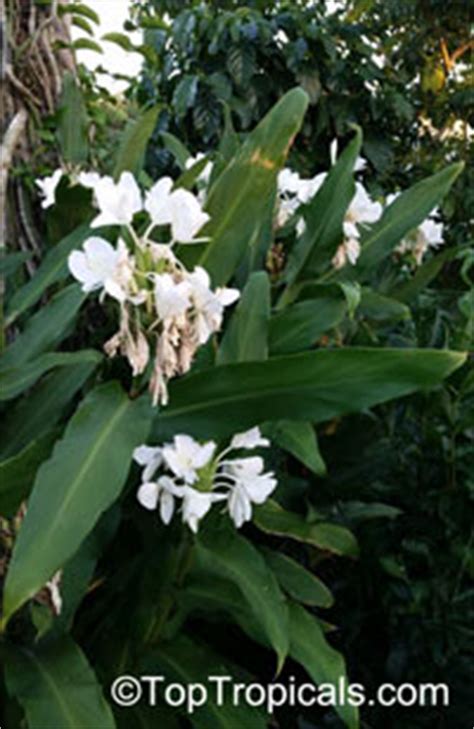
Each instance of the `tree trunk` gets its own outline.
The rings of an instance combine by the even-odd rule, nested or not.
[[[57,13],[60,6],[68,4],[68,0],[53,0],[48,4],[38,4],[33,0],[0,0],[0,26],[2,46],[2,60],[0,86],[2,116],[1,120],[2,132],[0,188],[1,221],[0,226],[0,245],[3,249],[24,250],[34,255],[27,265],[30,275],[34,270],[34,260],[39,256],[40,248],[31,202],[21,174],[12,175],[13,160],[31,180],[39,161],[36,152],[44,144],[38,135],[45,117],[55,113],[62,88],[62,79],[65,71],[76,72],[73,51],[60,45],[70,43],[69,15]],[[47,159],[41,158],[41,165],[50,164],[54,167],[59,163],[54,149],[48,149]]]

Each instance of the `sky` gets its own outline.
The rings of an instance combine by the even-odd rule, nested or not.
[[[87,50],[77,50],[77,60],[93,70],[100,65],[112,73],[118,73],[132,77],[136,76],[140,69],[143,59],[142,54],[126,52],[116,44],[106,41],[101,41],[101,35],[112,32],[123,32],[123,24],[129,14],[129,0],[85,0],[86,4],[96,12],[100,19],[100,26],[91,23],[95,31],[95,40],[103,49],[103,54]],[[100,75],[100,83],[112,92],[117,94],[123,91],[127,86],[127,82],[115,80],[107,75]],[[73,40],[84,37],[92,39],[82,29],[72,26]],[[130,34],[127,30],[127,34],[133,43],[138,44],[142,41],[140,33]]]

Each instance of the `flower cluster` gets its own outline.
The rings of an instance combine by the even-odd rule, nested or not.
[[[173,180],[168,177],[160,178],[144,196],[131,173],[125,171],[117,182],[94,172],[80,172],[75,182],[92,190],[94,203],[100,211],[91,224],[92,228],[117,225],[126,231],[115,246],[99,236],[90,236],[81,249],[71,253],[68,260],[69,270],[87,294],[98,290],[101,302],[106,295],[120,303],[120,318],[118,331],[103,347],[111,358],[119,352],[128,359],[135,377],[144,373],[151,362],[150,387],[154,404],[168,402],[167,382],[174,376],[185,373],[190,369],[196,350],[220,329],[225,308],[236,301],[240,294],[237,289],[223,288],[212,290],[209,275],[199,265],[189,272],[173,252],[173,244],[189,245],[204,240],[197,235],[209,219],[197,197],[187,190],[173,187]],[[44,206],[51,205],[62,173],[57,171],[52,176],[38,182],[45,196]],[[135,215],[144,211],[148,214],[149,223],[143,235],[139,235],[132,225]],[[160,231],[160,243],[150,237],[156,228]]]
[[[348,263],[355,265],[360,253],[360,226],[376,222],[381,216],[383,209],[381,204],[372,200],[361,182],[356,182],[355,194],[346,213],[343,225],[344,237],[333,258],[332,263],[335,269],[340,269]],[[278,183],[279,201],[277,213],[277,226],[282,227],[289,219],[298,214],[300,206],[308,203],[317,193],[327,177],[327,172],[319,173],[315,177],[307,179],[300,178],[299,174],[285,167],[278,176]],[[299,215],[296,222],[296,231],[298,235],[302,235],[306,227],[303,217]],[[361,171],[367,163],[360,156],[356,161],[355,172]],[[338,146],[333,143],[331,147],[331,156],[334,164]]]
[[[143,467],[142,482],[138,490],[137,497],[140,503],[149,510],[159,509],[161,520],[169,525],[175,511],[177,501],[181,504],[182,521],[194,532],[198,530],[199,522],[210,510],[214,503],[225,503],[225,508],[238,529],[252,517],[252,504],[262,504],[276,488],[277,482],[272,472],[264,473],[264,460],[259,456],[229,458],[230,453],[270,446],[269,440],[262,437],[259,427],[255,427],[248,431],[234,435],[228,447],[216,455],[216,444],[212,441],[201,444],[188,435],[176,435],[172,443],[167,443],[160,447],[139,446],[134,452],[134,460]]]

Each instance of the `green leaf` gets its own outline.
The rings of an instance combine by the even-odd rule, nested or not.
[[[33,648],[8,648],[5,674],[8,691],[24,708],[29,729],[94,729],[115,729],[115,722],[110,708],[105,700],[100,686],[84,655],[77,645],[69,637],[63,637],[58,641],[41,643]]]
[[[57,430],[50,431],[27,446],[18,454],[0,463],[0,515],[7,518],[12,518],[17,512],[21,504],[28,496],[33,484],[36,472],[41,464],[49,455],[57,435]]]
[[[92,37],[94,36],[94,30],[90,23],[83,17],[79,15],[72,16],[71,25],[81,28],[85,32]]]
[[[28,506],[28,510],[16,541],[6,580],[4,598],[4,617],[5,621],[42,587],[49,578],[72,556],[105,509],[118,497],[128,474],[134,448],[146,440],[151,416],[151,408],[147,397],[132,402],[116,383],[109,383],[92,391],[82,403],[69,423],[62,439],[58,441],[51,457],[39,470]]]
[[[200,537],[196,550],[196,559],[198,567],[205,572],[228,579],[237,585],[254,616],[258,621],[270,644],[278,655],[278,672],[283,665],[288,648],[286,603],[275,578],[260,554],[249,541],[232,530],[219,531],[213,530],[206,536]]]
[[[410,279],[404,283],[391,290],[390,294],[400,301],[405,302],[411,301],[431,283],[442,269],[445,263],[455,257],[458,251],[455,247],[444,251],[421,265]]]
[[[119,32],[110,32],[102,35],[101,40],[104,41],[108,41],[117,45],[127,52],[132,52],[136,51],[135,47],[127,35]]]
[[[264,553],[265,559],[275,574],[279,583],[283,590],[296,600],[311,606],[327,608],[331,607],[334,601],[331,593],[325,585],[314,575],[291,558],[281,553],[268,549],[264,549]]]
[[[265,421],[288,419],[322,422],[346,413],[359,411],[418,390],[433,387],[463,363],[467,356],[463,353],[433,350],[401,349],[342,348],[331,350],[327,349],[284,357],[275,357],[263,362],[232,364],[198,372],[170,383],[170,405],[158,414],[153,428],[158,442],[178,432],[186,432],[202,438],[221,438]]]
[[[79,38],[72,43],[71,47],[76,50],[87,50],[103,54],[104,52],[102,48],[99,44],[92,40],[88,38]]]
[[[268,355],[268,326],[270,315],[270,283],[266,273],[261,271],[251,274],[245,287],[237,307],[233,313],[219,348],[217,359],[218,364],[224,364],[232,362],[239,362],[265,360]]]
[[[136,120],[131,123],[125,131],[118,151],[117,158],[114,170],[114,177],[117,181],[123,171],[130,171],[137,177],[142,168],[147,145],[151,136],[154,131],[161,106],[155,106],[145,112]]]
[[[309,544],[322,550],[341,555],[350,556],[357,556],[358,552],[357,542],[350,531],[341,526],[327,523],[310,523],[298,514],[284,510],[278,503],[271,499],[264,504],[255,508],[253,520],[254,524],[264,532],[294,539],[301,542]]]
[[[345,214],[354,194],[353,168],[360,151],[362,139],[361,131],[357,130],[355,137],[329,172],[323,184],[315,196],[308,204],[304,213],[306,228],[304,233],[298,240],[289,258],[287,267],[284,276],[286,282],[290,287],[299,277],[310,278],[316,271],[320,264],[331,259],[342,237],[342,226]],[[283,296],[288,296],[288,290]]]
[[[81,350],[71,353],[67,352],[49,353],[40,356],[33,360],[28,362],[20,367],[13,367],[0,371],[0,401],[10,400],[20,394],[31,386],[44,374],[53,368],[60,367],[71,366],[85,363],[96,364],[102,360],[102,356],[97,352],[93,350]]]
[[[59,15],[63,15],[67,13],[72,13],[86,17],[94,22],[100,26],[100,19],[98,15],[92,8],[85,4],[79,3],[69,3],[66,5],[60,4],[57,11]]]
[[[178,165],[184,170],[186,162],[191,155],[189,151],[176,136],[168,132],[162,131],[161,136],[165,146],[174,156]]]
[[[71,73],[67,72],[63,78],[63,86],[58,109],[59,120],[57,128],[57,136],[64,161],[72,165],[80,165],[88,159],[88,142],[87,129],[88,123],[86,110],[82,94],[76,79]]]
[[[203,229],[202,234],[211,238],[198,262],[210,273],[213,282],[217,285],[223,285],[229,280],[249,247],[251,247],[260,228],[268,200],[275,192],[277,175],[284,163],[291,143],[301,125],[308,103],[308,96],[299,87],[287,93],[270,111],[250,135],[236,156],[212,185],[205,208],[212,218]]]
[[[0,358],[0,371],[13,367],[19,367],[48,349],[54,348],[61,340],[68,327],[74,319],[79,309],[86,297],[77,284],[72,284],[60,292],[51,300],[49,304],[43,307],[29,320],[24,332],[19,335]]]
[[[29,393],[8,408],[2,419],[0,427],[0,457],[5,458],[13,455],[44,434],[57,423],[66,407],[73,399],[97,366],[100,358],[92,358],[88,361],[66,367],[61,367],[45,376]]]
[[[270,350],[272,354],[283,354],[297,352],[314,346],[323,334],[333,328],[342,321],[348,309],[342,296],[321,295],[317,298],[296,303],[287,307],[272,317],[270,323]]]
[[[203,157],[187,169],[185,169],[175,182],[174,188],[182,188],[190,190],[194,187],[197,182],[199,177],[209,162],[209,157]]]
[[[463,163],[456,163],[418,183],[397,197],[393,203],[387,208],[379,221],[372,226],[370,231],[363,237],[361,253],[355,267],[355,276],[369,277],[376,267],[408,233],[424,221],[432,210],[439,204],[463,169]]]
[[[342,678],[347,691],[348,682],[344,658],[328,644],[318,620],[299,605],[291,604],[289,608],[290,620],[290,656],[304,667],[313,681],[321,687],[322,684],[334,686],[334,696],[339,699],[339,686]],[[350,705],[346,691],[342,703],[334,707],[349,729],[359,729],[358,709]]]
[[[362,289],[361,301],[359,307],[359,314],[364,317],[373,321],[381,321],[383,322],[404,320],[412,318],[410,310],[407,306],[393,298],[382,295],[367,288]]]
[[[178,119],[184,116],[189,108],[193,106],[195,102],[197,93],[199,78],[195,75],[185,75],[178,83],[175,89],[172,100],[172,105]]]
[[[316,433],[315,429],[311,423],[305,422],[283,420],[268,424],[263,428],[266,435],[281,448],[287,451],[318,476],[325,476],[327,471],[326,466],[320,452]]]
[[[45,257],[41,265],[37,270],[34,277],[14,294],[9,304],[6,314],[6,326],[11,325],[16,318],[39,300],[45,290],[52,284],[66,278],[68,272],[67,265],[67,260],[70,253],[81,245],[90,234],[89,226],[83,225],[78,228],[51,249]]]
[[[191,715],[186,710],[186,705],[180,710],[196,729],[234,729],[238,727],[245,729],[264,729],[268,726],[264,713],[244,702],[240,702],[234,705],[228,692],[224,692],[224,702],[220,706],[215,700],[215,684],[208,683],[208,677],[215,676],[232,675],[235,679],[250,684],[253,678],[240,668],[230,664],[212,650],[211,646],[199,643],[183,634],[171,641],[162,644],[141,662],[140,669],[152,674],[163,673],[170,680],[189,686],[201,683],[207,684],[209,699],[204,705],[195,709]]]
[[[32,254],[28,252],[20,252],[7,255],[2,255],[0,259],[0,275],[7,277],[10,275],[15,273],[25,261],[29,260],[32,256]]]

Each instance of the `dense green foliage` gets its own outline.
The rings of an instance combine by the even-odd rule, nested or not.
[[[467,109],[468,88],[438,67],[441,38],[452,50],[464,44],[463,7],[445,23],[437,19],[440,3],[357,2],[329,16],[323,3],[186,3],[155,0],[135,8],[133,22],[145,27],[143,76],[131,89],[130,113],[97,90],[90,74],[65,79],[61,112],[50,121],[66,172],[44,217],[45,237],[40,264],[31,278],[12,240],[1,263],[6,285],[2,326],[7,344],[0,358],[0,576],[2,588],[0,724],[16,729],[171,726],[204,729],[326,728],[411,729],[464,725],[471,720],[469,680],[472,667],[473,483],[471,470],[474,384],[464,351],[472,345],[473,311],[469,277],[472,265],[465,210],[467,140],[419,137],[420,119],[429,104],[437,128]],[[119,175],[131,170],[146,191],[165,170],[173,174],[176,188],[197,193],[209,218],[199,243],[175,246],[182,267],[204,266],[216,286],[237,286],[241,298],[196,356],[189,374],[169,381],[169,404],[153,407],[147,389],[151,368],[133,377],[123,357],[106,358],[100,350],[116,331],[117,301],[88,296],[69,278],[68,261],[97,230],[90,227],[97,201],[76,179],[78,168]],[[182,432],[223,447],[234,434],[259,425],[273,447],[261,453],[280,484],[270,500],[254,508],[252,519],[239,531],[218,507],[205,517],[195,535],[175,516],[169,526],[137,504],[138,472],[131,455],[140,443],[161,445]],[[110,685],[119,675],[161,674],[186,684],[226,672],[247,683],[296,680],[335,685],[343,677],[365,684],[369,695],[383,682],[447,682],[451,688],[451,708],[352,707],[278,708],[270,718],[261,707],[206,704],[189,717],[185,707],[120,707],[110,699]],[[348,211],[360,178],[381,202],[378,219],[359,225],[360,249],[355,260],[337,260],[347,236]],[[277,175],[289,164],[305,175],[330,170],[316,190],[281,223],[279,215],[286,201]],[[426,250],[421,260],[400,248],[435,209],[441,209],[448,233],[442,251]],[[137,248],[129,226],[99,228],[99,234],[114,244],[121,235],[139,263],[148,251]],[[133,220],[136,231],[147,240],[145,213],[141,209]],[[57,611],[53,581],[60,571],[61,610]],[[330,162],[329,145],[338,136],[340,151]],[[401,189],[402,195],[389,204],[383,196]],[[383,68],[372,59],[374,52],[387,56]],[[208,160],[213,163],[208,182],[201,178]],[[148,242],[164,242],[160,227]],[[208,153],[205,159],[189,161],[199,150]],[[369,166],[357,172],[359,153]],[[276,32],[285,31],[288,41],[275,41]],[[117,122],[110,137],[106,127],[112,117]],[[126,33],[114,41],[127,46]]]

